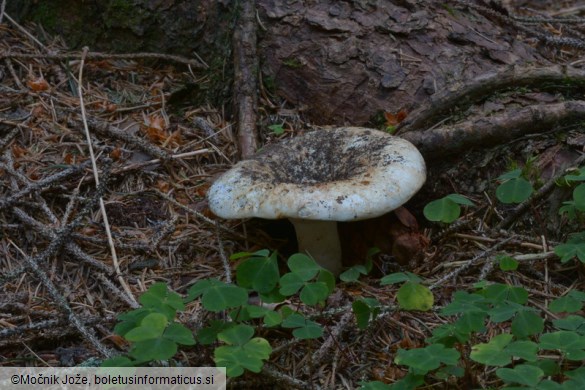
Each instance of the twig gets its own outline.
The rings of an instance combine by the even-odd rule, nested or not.
[[[245,159],[253,155],[258,147],[258,138],[256,126],[257,99],[258,59],[256,51],[256,25],[255,20],[256,0],[247,0],[239,2],[240,10],[239,18],[234,31],[233,41],[234,53],[234,99],[238,121],[238,140],[241,157]]]
[[[315,365],[319,366],[324,358],[330,358],[330,356],[326,356],[329,352],[333,345],[336,340],[339,339],[343,331],[346,330],[347,324],[352,320],[353,316],[353,312],[350,310],[343,315],[339,321],[335,326],[329,333],[329,335],[326,340],[322,343],[320,347],[313,355],[312,359]]]
[[[99,341],[96,337],[83,323],[77,316],[63,296],[59,292],[54,284],[42,269],[38,265],[41,260],[45,259],[54,254],[55,248],[51,245],[38,255],[32,258],[25,253],[9,239],[10,244],[18,251],[20,252],[31,271],[32,271],[45,287],[59,308],[67,314],[68,319],[83,336],[105,357],[110,357],[114,354]]]
[[[465,262],[461,266],[445,275],[438,280],[429,287],[431,290],[443,284],[447,281],[455,277],[461,273],[477,263],[495,251],[499,249],[513,239],[513,237],[508,237],[493,246],[487,250],[483,251],[472,259]]]
[[[216,234],[218,241],[218,245],[220,257],[221,258],[227,283],[231,283],[232,282],[231,271],[230,265],[224,250],[223,242],[222,241],[221,236],[219,233],[219,226],[220,226],[219,222],[215,222],[215,228]]]
[[[87,146],[90,153],[90,157],[92,165],[96,188],[100,185],[98,171],[93,149],[93,148],[86,117],[85,106],[83,99],[83,90],[82,86],[85,57],[88,51],[88,47],[84,47],[82,54],[78,80],[78,98],[79,96],[82,119],[86,136]],[[102,196],[99,196],[99,203],[103,221],[115,271],[119,282],[132,301],[137,304],[131,290],[125,281],[120,270],[119,264],[110,228],[104,202]]]
[[[93,130],[98,132],[129,143],[136,146],[140,149],[149,154],[160,159],[165,160],[169,158],[169,154],[164,150],[128,132],[122,130],[98,119],[86,117],[83,126],[88,126]],[[67,118],[68,125],[72,127],[76,127],[80,125],[75,119]]]
[[[44,225],[37,221],[20,208],[16,207],[13,210],[14,215],[22,222],[29,226],[34,228],[38,232],[45,237],[51,240],[54,240],[58,238],[57,229],[48,228]],[[66,251],[88,265],[100,270],[109,274],[113,272],[113,269],[102,263],[94,259],[83,251],[78,245],[73,242],[68,241],[65,244]]]
[[[171,197],[157,189],[154,189],[154,193],[155,193],[162,198],[183,210],[189,213],[211,225],[216,227],[216,221],[212,220],[201,213],[195,210],[189,208],[181,204]],[[219,223],[218,228],[231,234],[239,239],[246,240],[248,239],[243,235]]]
[[[70,177],[83,171],[89,164],[89,162],[85,162],[83,163],[66,169],[60,172],[40,180],[29,184],[23,189],[5,199],[0,199],[0,209],[6,208],[11,206],[21,198],[31,193],[53,186],[58,182]],[[4,164],[0,164],[1,165],[5,167]]]
[[[1,150],[17,135],[20,130],[18,127],[17,127],[13,129],[1,139],[0,140],[0,150]]]
[[[262,370],[262,374],[266,375],[276,381],[276,383],[285,385],[286,388],[309,389],[319,389],[320,387],[315,385],[311,385],[308,383],[292,377],[281,372],[277,371],[267,364],[265,364]]]

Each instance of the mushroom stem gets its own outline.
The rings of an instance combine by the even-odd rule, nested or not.
[[[342,267],[341,245],[339,239],[336,221],[326,221],[295,219],[290,219],[296,230],[299,252],[305,252],[312,256],[319,265],[333,273],[336,277],[340,274]]]

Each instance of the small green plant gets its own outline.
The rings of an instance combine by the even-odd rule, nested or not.
[[[123,337],[132,344],[127,356],[114,357],[103,362],[103,366],[138,366],[150,361],[167,360],[176,354],[178,345],[194,345],[195,341],[190,330],[181,324],[175,321],[177,311],[185,308],[182,298],[177,293],[170,291],[164,283],[154,283],[139,299],[142,307],[119,316],[120,322],[114,327],[114,332]]]
[[[400,273],[394,273],[386,276],[381,279],[381,285],[386,285],[399,283],[403,283],[399,289],[396,296],[400,308],[406,310],[412,310],[427,311],[431,309],[434,302],[434,298],[431,291],[425,286],[421,284],[423,280],[416,275],[409,272],[402,272]]]
[[[284,134],[285,130],[284,128],[284,124],[274,124],[268,126],[268,129],[272,131],[273,134],[278,136]]]
[[[432,201],[426,205],[423,211],[424,216],[430,221],[438,221],[446,223],[450,223],[458,219],[461,213],[461,205],[466,206],[474,206],[473,202],[464,196],[459,194],[450,194],[442,198]]]
[[[490,284],[478,283],[475,292],[456,291],[450,304],[444,307],[439,314],[449,321],[435,328],[425,347],[406,350],[399,349],[394,360],[396,364],[408,367],[408,375],[389,386],[380,382],[362,383],[361,389],[412,389],[425,384],[425,378],[432,377],[437,380],[444,380],[450,377],[463,377],[468,364],[462,363],[470,360],[482,365],[496,368],[495,375],[511,388],[553,389],[581,389],[585,384],[585,368],[581,365],[585,357],[585,317],[578,315],[572,315],[554,321],[549,325],[555,329],[546,333],[543,315],[537,309],[527,306],[529,295],[525,288],[497,283]],[[577,312],[583,309],[585,301],[585,293],[573,290],[565,297],[553,300],[547,309],[554,312]],[[486,322],[496,323],[504,331],[484,342],[476,341],[486,329]],[[471,344],[470,352],[464,352],[463,344]]]
[[[585,183],[580,183],[573,189],[572,196],[572,200],[564,202],[562,207],[558,210],[560,214],[566,214],[570,220],[574,220],[579,215],[585,212]],[[581,182],[585,181],[585,168],[581,168],[574,174],[567,175],[563,178],[565,184],[570,185],[574,182]]]
[[[532,184],[522,176],[523,174],[522,169],[515,169],[498,177],[497,180],[503,182],[496,188],[496,196],[499,201],[506,204],[515,203],[521,203],[530,197],[534,190]]]
[[[228,377],[241,376],[245,371],[260,372],[272,349],[268,341],[261,337],[254,337],[257,327],[280,327],[292,330],[293,336],[299,339],[313,339],[323,336],[323,327],[318,323],[306,318],[299,312],[284,306],[276,310],[260,305],[248,304],[249,293],[256,293],[265,302],[278,302],[297,294],[301,302],[307,305],[322,305],[335,287],[335,278],[330,272],[322,268],[311,258],[303,254],[294,254],[287,260],[290,272],[281,276],[278,269],[277,253],[263,250],[252,253],[236,253],[230,259],[240,261],[236,273],[236,284],[227,283],[214,279],[202,279],[190,287],[184,300],[179,294],[168,290],[164,283],[155,283],[140,298],[142,307],[119,316],[120,323],[113,330],[128,341],[131,346],[127,356],[119,356],[104,362],[103,366],[139,366],[155,361],[169,361],[176,354],[178,345],[192,346],[197,342],[203,345],[222,344],[214,349],[214,360],[217,366],[225,367]],[[210,312],[227,314],[227,320],[212,320],[196,333],[196,341],[191,331],[175,320],[178,311],[185,309],[185,304],[199,298],[203,307]]]

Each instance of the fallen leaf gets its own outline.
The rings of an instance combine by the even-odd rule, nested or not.
[[[42,77],[37,78],[33,80],[34,79],[28,80],[27,84],[32,90],[36,92],[48,90],[49,89],[49,85],[47,81]]]
[[[394,114],[394,113],[383,112],[386,120],[386,125],[389,126],[395,126],[397,125],[404,120],[407,116],[407,112],[404,108],[398,112]]]

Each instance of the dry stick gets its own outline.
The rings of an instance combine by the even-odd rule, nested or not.
[[[45,287],[51,296],[54,302],[68,315],[68,319],[75,327],[88,341],[92,343],[101,354],[106,357],[110,357],[114,354],[100,342],[96,337],[83,323],[77,316],[63,296],[59,292],[56,287],[47,275],[38,265],[43,260],[53,255],[58,248],[55,244],[58,240],[53,241],[45,250],[38,255],[32,258],[25,253],[15,244],[10,239],[9,241],[16,250],[20,252],[28,266]]]
[[[57,239],[57,234],[56,229],[47,227],[33,218],[20,208],[16,207],[11,212],[22,222],[31,227],[41,235],[51,240]],[[109,274],[113,273],[113,269],[93,258],[82,250],[78,245],[69,241],[65,243],[65,250],[71,255],[77,258],[88,265]],[[66,221],[65,217],[63,221]]]
[[[225,231],[233,235],[238,238],[243,240],[247,240],[247,237],[221,224],[216,225],[216,221],[212,220],[201,213],[195,210],[189,208],[181,204],[166,194],[157,189],[154,189],[154,193],[155,193],[163,199],[169,202],[183,210],[193,215],[197,218],[202,220],[211,225],[216,226],[220,229]]]
[[[186,58],[181,56],[158,53],[123,53],[115,54],[95,52],[88,52],[86,58],[91,60],[124,59],[158,59],[185,64],[193,67],[197,69],[208,69],[208,66],[197,60]],[[79,57],[80,52],[58,53],[33,54],[25,53],[19,53],[0,51],[0,58],[31,59],[45,59],[68,60]]]
[[[169,158],[169,154],[164,150],[147,142],[143,139],[109,124],[109,123],[93,118],[88,118],[86,116],[82,126],[88,126],[93,130],[99,133],[105,134],[115,139],[121,140],[136,146],[143,151],[151,155],[160,159],[165,160]],[[67,121],[69,126],[74,127],[79,125],[78,121],[68,118]]]
[[[256,4],[255,0],[240,1],[240,13],[233,37],[234,57],[234,98],[238,121],[238,140],[241,157],[245,159],[253,155],[258,147],[258,138],[256,125],[257,115],[257,83],[258,59],[256,51],[256,23],[255,16]]]
[[[585,119],[585,101],[568,101],[564,102],[542,105],[535,105],[513,110],[508,110],[501,114],[484,117],[430,130],[405,133],[401,136],[417,146],[423,155],[428,158],[438,157],[456,153],[475,147],[501,143],[513,140],[524,135],[548,132],[563,121],[577,121]]]
[[[472,259],[467,261],[461,266],[447,274],[442,277],[430,286],[429,289],[433,289],[441,285],[446,282],[446,281],[455,277],[481,260],[500,248],[513,239],[513,236],[503,240],[493,246],[487,250],[483,251]]]
[[[83,171],[89,164],[89,162],[84,162],[82,164],[68,168],[60,172],[35,182],[29,184],[23,189],[5,199],[0,199],[0,209],[6,208],[11,206],[21,198],[33,192],[40,191],[54,185],[58,182],[70,177]]]
[[[507,228],[523,214],[527,211],[530,206],[553,190],[556,184],[562,177],[566,175],[566,170],[559,172],[550,179],[536,192],[534,193],[527,199],[514,208],[511,214],[509,215],[494,228],[497,230]],[[573,168],[578,168],[585,160],[585,154],[583,154],[575,159],[572,164]]]
[[[112,175],[118,174],[139,169],[147,166],[160,163],[163,160],[159,159],[154,159],[152,160],[146,161],[132,164],[112,171]],[[169,155],[168,158],[170,160],[176,159],[180,159],[197,155],[209,153],[211,151],[207,148],[198,150],[174,155]]]
[[[83,99],[83,89],[82,87],[84,63],[88,48],[84,46],[82,54],[78,80],[78,93],[82,117],[86,138],[88,148],[92,165],[94,178],[96,187],[99,187],[99,176],[91,139],[87,122],[85,110],[85,105]],[[132,301],[137,304],[132,292],[122,276],[120,269],[118,260],[108,220],[104,202],[102,196],[100,196],[99,201],[100,209],[112,257],[114,268],[119,282]]]
[[[216,234],[218,241],[218,245],[220,257],[221,258],[224,269],[227,284],[228,283],[232,283],[231,270],[229,263],[229,261],[225,253],[223,242],[219,233],[219,229],[220,225],[218,221],[215,224],[215,228]]]
[[[266,375],[274,380],[279,384],[286,384],[288,389],[289,388],[306,389],[310,389],[314,387],[308,383],[292,377],[274,369],[269,365],[265,364],[262,369],[262,374]]]
[[[320,348],[313,354],[312,361],[314,362],[315,366],[319,366],[324,358],[330,358],[326,355],[332,347],[336,339],[339,339],[341,334],[345,329],[350,320],[353,318],[353,311],[347,311],[341,318],[335,327],[331,331],[328,337],[322,344]]]
[[[429,101],[419,109],[412,112],[398,127],[399,134],[416,130],[421,130],[430,123],[436,121],[438,117],[446,115],[460,103],[470,104],[479,101],[494,92],[505,88],[535,86],[541,87],[543,83],[565,83],[569,81],[574,81],[578,84],[585,82],[585,70],[566,66],[554,65],[555,66],[537,68],[520,66],[512,66],[503,71],[490,72],[479,76],[462,87],[457,87],[432,96]]]
[[[17,135],[20,130],[18,127],[16,127],[7,134],[1,139],[0,140],[0,150],[1,150]]]
[[[162,54],[158,53],[141,53],[119,54],[108,54],[96,52],[87,52],[86,58],[91,59],[159,59],[181,63],[191,66],[197,69],[207,69],[210,67],[196,54],[199,60],[195,60],[175,55]],[[79,52],[59,54],[51,52],[43,55],[36,54],[12,53],[0,52],[0,58],[25,58],[34,59],[34,58],[67,60],[73,58],[79,57]],[[38,45],[46,51],[49,51],[46,47],[13,19],[8,14],[4,13],[5,18]]]

